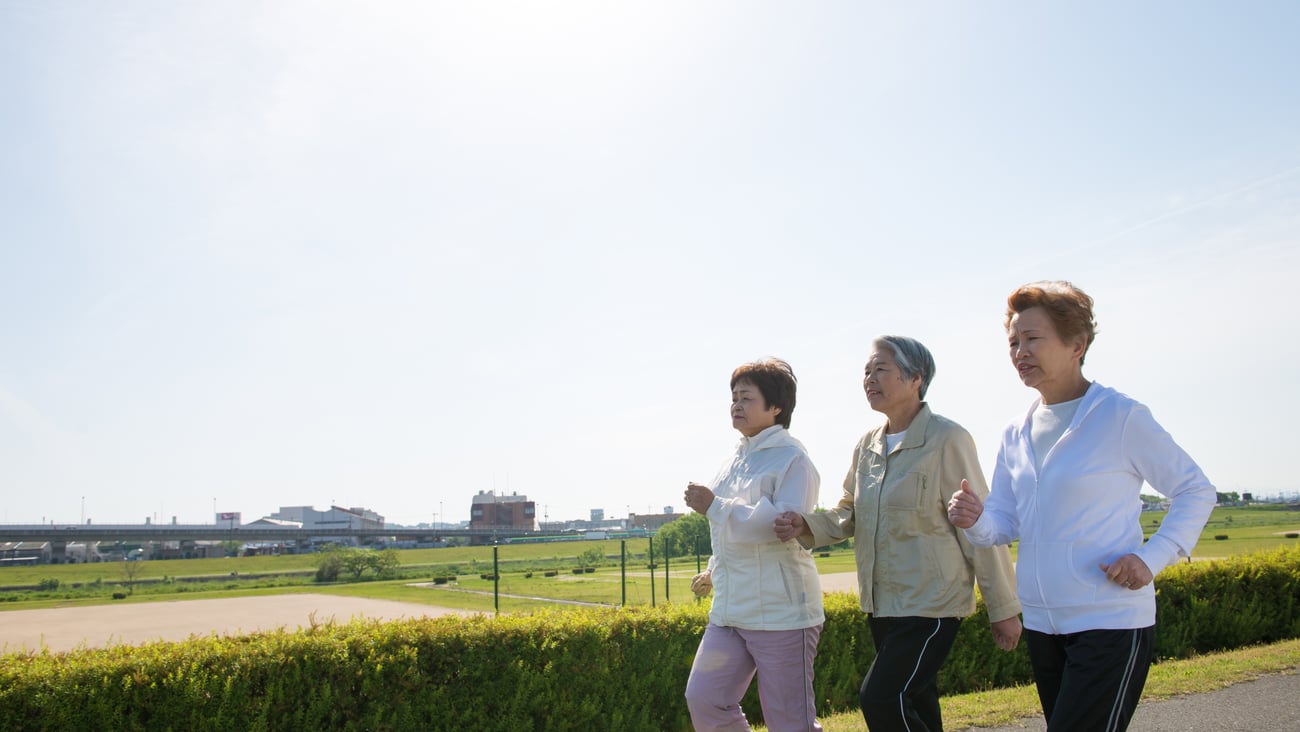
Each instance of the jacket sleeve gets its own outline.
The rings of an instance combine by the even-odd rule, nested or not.
[[[816,504],[819,485],[819,476],[807,454],[800,453],[791,462],[779,478],[772,497],[763,496],[753,505],[740,498],[716,498],[705,514],[710,520],[727,524],[730,539],[742,543],[781,543],[774,530],[775,518],[784,511],[810,511]]]
[[[798,540],[803,547],[810,548],[834,544],[853,536],[855,529],[855,505],[857,470],[862,445],[861,440],[854,451],[852,463],[843,484],[842,497],[833,509],[823,512],[801,511],[800,515],[812,533],[812,537],[800,536]]]
[[[1011,475],[1007,465],[1006,453],[1009,441],[1013,439],[1012,429],[1008,428],[1004,435],[993,470],[991,487],[983,497],[984,505],[982,514],[973,526],[963,531],[965,535],[975,546],[988,547],[999,545],[1008,545],[1019,537],[1020,531],[1017,503]]]
[[[949,525],[974,573],[991,622],[997,622],[1017,615],[1021,612],[1009,550],[1006,546],[979,547],[973,545],[964,532]],[[978,461],[976,447],[972,438],[964,429],[957,429],[948,435],[944,442],[941,466],[943,505],[960,487],[961,480],[966,478],[970,487],[982,500],[990,495]]]
[[[1126,458],[1143,480],[1159,493],[1171,499],[1170,509],[1157,532],[1135,552],[1154,574],[1183,557],[1190,555],[1217,501],[1216,489],[1194,461],[1155,420],[1147,408],[1139,404],[1135,406],[1125,420],[1122,443]]]

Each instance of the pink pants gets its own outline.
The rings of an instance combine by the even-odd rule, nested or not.
[[[739,704],[756,672],[759,696],[765,722],[770,732],[821,732],[822,728],[816,719],[813,685],[813,667],[822,626],[791,630],[773,631],[747,630],[710,624],[706,628],[695,658],[686,688],[686,698],[695,732],[748,732],[750,728]]]

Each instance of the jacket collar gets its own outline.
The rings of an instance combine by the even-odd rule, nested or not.
[[[778,424],[765,429],[753,437],[742,436],[740,442],[741,452],[748,452],[791,444],[793,439],[782,425]]]
[[[922,402],[921,409],[909,425],[903,440],[898,449],[900,450],[916,448],[924,445],[928,425],[932,412],[927,402]],[[877,454],[882,456],[886,455],[885,438],[885,426],[883,425],[874,430],[870,442],[870,449]]]
[[[1066,432],[1074,430],[1083,419],[1107,397],[1114,391],[1095,381],[1091,381]],[[1029,431],[1033,413],[1042,402],[1041,396],[1033,401],[1024,416],[1023,425],[1024,430]]]

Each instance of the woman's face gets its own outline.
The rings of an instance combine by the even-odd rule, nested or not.
[[[1013,315],[1008,326],[1009,352],[1013,364],[1023,384],[1046,394],[1062,387],[1067,390],[1081,378],[1080,360],[1083,353],[1083,336],[1076,338],[1072,344],[1061,340],[1053,321],[1043,308],[1035,306]]]
[[[751,437],[776,424],[776,418],[780,411],[778,407],[769,407],[757,386],[743,379],[738,381],[732,391],[731,412],[733,427],[747,437]]]
[[[887,415],[915,406],[920,400],[919,394],[921,381],[920,375],[908,380],[904,378],[902,370],[898,367],[892,349],[885,347],[873,350],[866,363],[863,384],[867,399],[872,409]]]

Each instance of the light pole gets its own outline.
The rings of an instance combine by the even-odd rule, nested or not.
[[[80,523],[84,526],[85,520],[85,497],[84,494],[81,498],[81,518]]]

